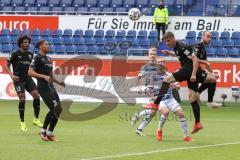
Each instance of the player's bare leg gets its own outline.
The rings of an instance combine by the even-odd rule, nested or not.
[[[161,113],[160,120],[159,118],[158,128],[156,134],[156,139],[160,141],[162,140],[162,130],[165,123],[167,119],[169,112],[169,108],[168,110],[167,106],[163,106],[165,107],[162,107],[160,111]]]

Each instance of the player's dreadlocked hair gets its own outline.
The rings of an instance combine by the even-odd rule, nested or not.
[[[17,41],[17,44],[20,49],[21,45],[22,43],[23,45],[23,41],[27,39],[29,40],[29,43],[31,43],[31,38],[29,36],[25,35],[21,36],[20,36]]]

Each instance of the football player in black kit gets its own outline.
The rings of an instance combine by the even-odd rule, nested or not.
[[[49,111],[46,116],[45,119],[43,126],[41,129],[39,134],[42,139],[42,140],[49,141],[56,141],[56,137],[53,133],[55,127],[58,121],[58,116],[59,118],[62,109],[61,108],[60,100],[58,94],[53,85],[53,81],[54,82],[62,86],[65,86],[65,83],[54,78],[52,71],[53,69],[53,65],[50,57],[47,56],[49,45],[47,41],[43,40],[42,40],[37,43],[36,47],[39,48],[39,54],[35,56],[30,65],[28,73],[29,76],[37,78],[37,87],[41,97],[49,109]]]
[[[39,119],[40,105],[39,92],[38,94],[37,88],[32,78],[28,76],[28,72],[29,66],[33,57],[33,53],[29,51],[28,50],[31,40],[29,37],[24,35],[18,38],[17,43],[19,47],[19,49],[15,51],[11,54],[7,60],[6,67],[5,67],[7,72],[11,77],[12,80],[19,99],[19,106],[18,104],[20,119],[21,130],[23,131],[27,131],[27,129],[26,124],[24,120],[25,104],[25,90],[30,93],[34,100],[33,101],[33,105],[35,118],[33,120],[33,124],[39,127],[43,127]],[[11,72],[10,67],[12,65],[13,72]]]
[[[189,90],[189,101],[191,104],[193,111],[195,119],[195,124],[193,129],[191,133],[192,134],[197,132],[203,128],[201,123],[200,122],[200,107],[198,102],[197,99],[198,83],[215,83],[217,79],[213,76],[207,73],[199,67],[199,65],[198,58],[193,53],[193,47],[187,45],[180,41],[176,41],[174,34],[171,32],[167,32],[164,36],[164,40],[168,47],[173,48],[174,51],[163,50],[162,52],[166,55],[169,55],[176,56],[179,60],[181,64],[181,68],[168,76],[165,78],[161,88],[159,91],[159,95],[156,100],[152,103],[147,104],[151,106],[159,105],[160,102],[167,91],[169,87],[169,84],[178,81],[178,82],[187,81],[188,86]]]
[[[201,63],[205,65],[205,69],[207,70],[209,74],[212,74],[212,71],[210,67],[210,63],[211,62],[207,61],[207,56],[206,52],[205,45],[209,44],[211,40],[211,32],[207,31],[204,31],[202,35],[202,37],[201,42],[195,44],[193,50],[194,54],[198,57],[199,61],[199,63]],[[220,103],[214,102],[213,99],[216,89],[216,83],[202,83],[200,87],[198,89],[198,97],[199,99],[199,95],[205,90],[208,89],[208,100],[207,105],[210,109],[211,108],[221,107],[223,105]],[[219,77],[217,75],[213,75],[217,78]]]

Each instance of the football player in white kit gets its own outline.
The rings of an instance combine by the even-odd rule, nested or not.
[[[173,96],[172,91],[172,89],[180,89],[180,85],[176,82],[177,83],[171,83],[168,92],[167,92],[162,100],[159,105],[159,110],[161,113],[160,119],[159,120],[158,127],[156,135],[157,140],[161,141],[162,139],[162,130],[165,123],[167,119],[169,112],[170,111],[174,113],[178,118],[180,122],[181,127],[183,131],[184,137],[184,141],[188,141],[186,142],[193,140],[189,137],[188,130],[188,126],[186,116],[185,118],[184,113],[181,106],[180,105]],[[164,77],[166,77],[168,74],[166,70],[161,74],[159,74],[154,77],[154,75],[151,79],[150,84],[151,88],[150,88],[154,94],[155,95],[157,95],[163,81]],[[164,61],[165,63],[164,58],[161,64],[161,65],[165,66]],[[160,60],[158,60],[158,65],[160,62]]]

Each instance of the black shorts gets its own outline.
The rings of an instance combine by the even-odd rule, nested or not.
[[[23,81],[17,82],[15,82],[13,83],[15,88],[16,92],[19,93],[25,92],[26,89],[28,93],[29,91],[29,93],[35,90],[37,90],[36,84],[34,82],[32,78],[30,78]]]
[[[56,109],[54,108],[60,105],[60,100],[57,92],[54,87],[45,87],[43,88],[39,88],[38,90],[40,94],[40,95],[47,106],[50,110]]]
[[[204,83],[205,80],[207,76],[207,74],[205,70],[203,70],[199,67],[196,74],[196,82],[190,82],[190,80],[192,73],[192,69],[190,68],[183,67],[181,68],[177,71],[176,71],[172,74],[175,80],[179,82],[186,81],[187,81],[188,87],[190,89],[194,90],[196,93],[198,90],[198,83]]]

